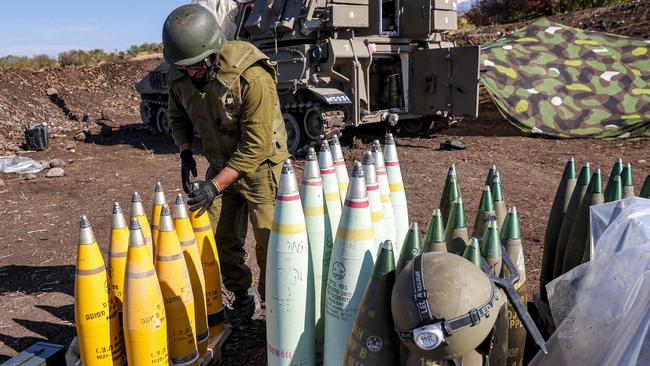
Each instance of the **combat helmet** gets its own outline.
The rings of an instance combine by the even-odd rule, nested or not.
[[[412,351],[433,360],[450,360],[460,357],[480,345],[490,333],[495,323],[499,310],[505,303],[505,295],[484,272],[469,261],[460,256],[442,252],[427,252],[418,256],[399,273],[392,292],[391,301],[391,309],[395,328],[403,344]]]
[[[162,33],[164,61],[170,64],[183,67],[195,64],[205,59],[212,54],[219,54],[223,49],[226,41],[226,37],[221,30],[213,14],[201,5],[195,4],[187,4],[179,7],[172,11],[165,21]]]

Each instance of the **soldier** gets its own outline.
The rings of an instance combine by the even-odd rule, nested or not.
[[[218,247],[224,286],[236,295],[231,307],[226,313],[227,319],[234,327],[252,318],[255,308],[254,298],[249,290],[252,283],[251,270],[246,266],[244,245],[249,214],[256,242],[256,255],[260,271],[259,292],[264,302],[266,250],[271,228],[277,187],[283,163],[290,156],[287,150],[286,133],[276,90],[276,72],[269,59],[260,51],[248,42],[226,40],[213,15],[200,5],[190,4],[175,9],[165,21],[163,31],[164,59],[171,67],[169,74],[169,115],[174,141],[180,148],[182,186],[189,197],[190,211],[199,210],[198,215],[208,212]],[[192,144],[195,127],[202,137],[203,152],[209,164],[205,179],[198,188],[190,193],[190,174],[197,176],[196,163],[193,157]]]

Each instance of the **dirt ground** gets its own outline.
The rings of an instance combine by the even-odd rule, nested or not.
[[[106,254],[109,236],[111,204],[116,200],[127,206],[133,190],[141,193],[146,205],[150,206],[156,181],[162,182],[168,199],[181,192],[179,182],[179,162],[175,148],[168,137],[125,129],[107,138],[94,134],[90,142],[77,142],[73,152],[62,147],[68,139],[53,139],[47,152],[22,154],[41,160],[59,158],[67,162],[66,175],[60,178],[45,178],[42,172],[32,181],[16,175],[0,175],[6,185],[0,188],[0,214],[3,218],[0,238],[0,362],[40,339],[67,345],[74,335],[73,310],[74,272],[79,216],[88,215],[102,250]],[[484,179],[490,164],[496,163],[501,173],[506,201],[519,209],[527,270],[529,294],[537,292],[543,239],[548,213],[565,161],[573,155],[578,161],[587,160],[607,174],[617,157],[633,164],[635,185],[639,186],[650,169],[650,140],[615,140],[611,141],[535,139],[522,137],[501,118],[490,104],[483,106],[482,119],[464,122],[453,128],[429,138],[398,137],[397,142],[411,219],[425,227],[433,208],[437,206],[448,165],[454,161],[457,165],[468,219],[472,222],[477,208]],[[235,333],[226,345],[223,364],[258,364],[265,359],[264,323],[259,321],[247,329]],[[352,134],[345,149],[347,162],[360,158],[373,138],[381,138],[382,131],[373,136],[364,131]],[[468,145],[467,151],[437,151],[439,144],[449,138],[459,138]],[[200,171],[206,167],[204,160],[199,158]]]

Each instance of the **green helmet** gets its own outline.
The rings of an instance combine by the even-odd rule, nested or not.
[[[399,273],[392,292],[391,307],[395,328],[402,342],[411,351],[433,360],[449,360],[460,357],[480,345],[490,333],[495,323],[499,310],[505,303],[505,294],[497,289],[489,277],[473,264],[460,256],[443,252],[427,252],[415,258]]]
[[[212,54],[219,54],[223,49],[226,41],[226,37],[221,30],[213,14],[201,5],[195,4],[188,4],[176,8],[166,19],[162,30],[163,48],[163,54],[165,62],[177,66],[187,66],[198,63]]]

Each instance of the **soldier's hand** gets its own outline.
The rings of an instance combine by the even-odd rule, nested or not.
[[[181,161],[181,175],[182,185],[185,193],[190,194],[190,180],[189,175],[191,171],[193,177],[197,177],[196,163],[192,155],[191,149],[187,149],[180,153]]]
[[[190,206],[190,211],[194,212],[200,210],[195,217],[201,216],[212,204],[214,200],[220,193],[216,186],[212,180],[208,179],[200,185],[200,187],[192,191],[188,196],[189,198],[188,203]]]

